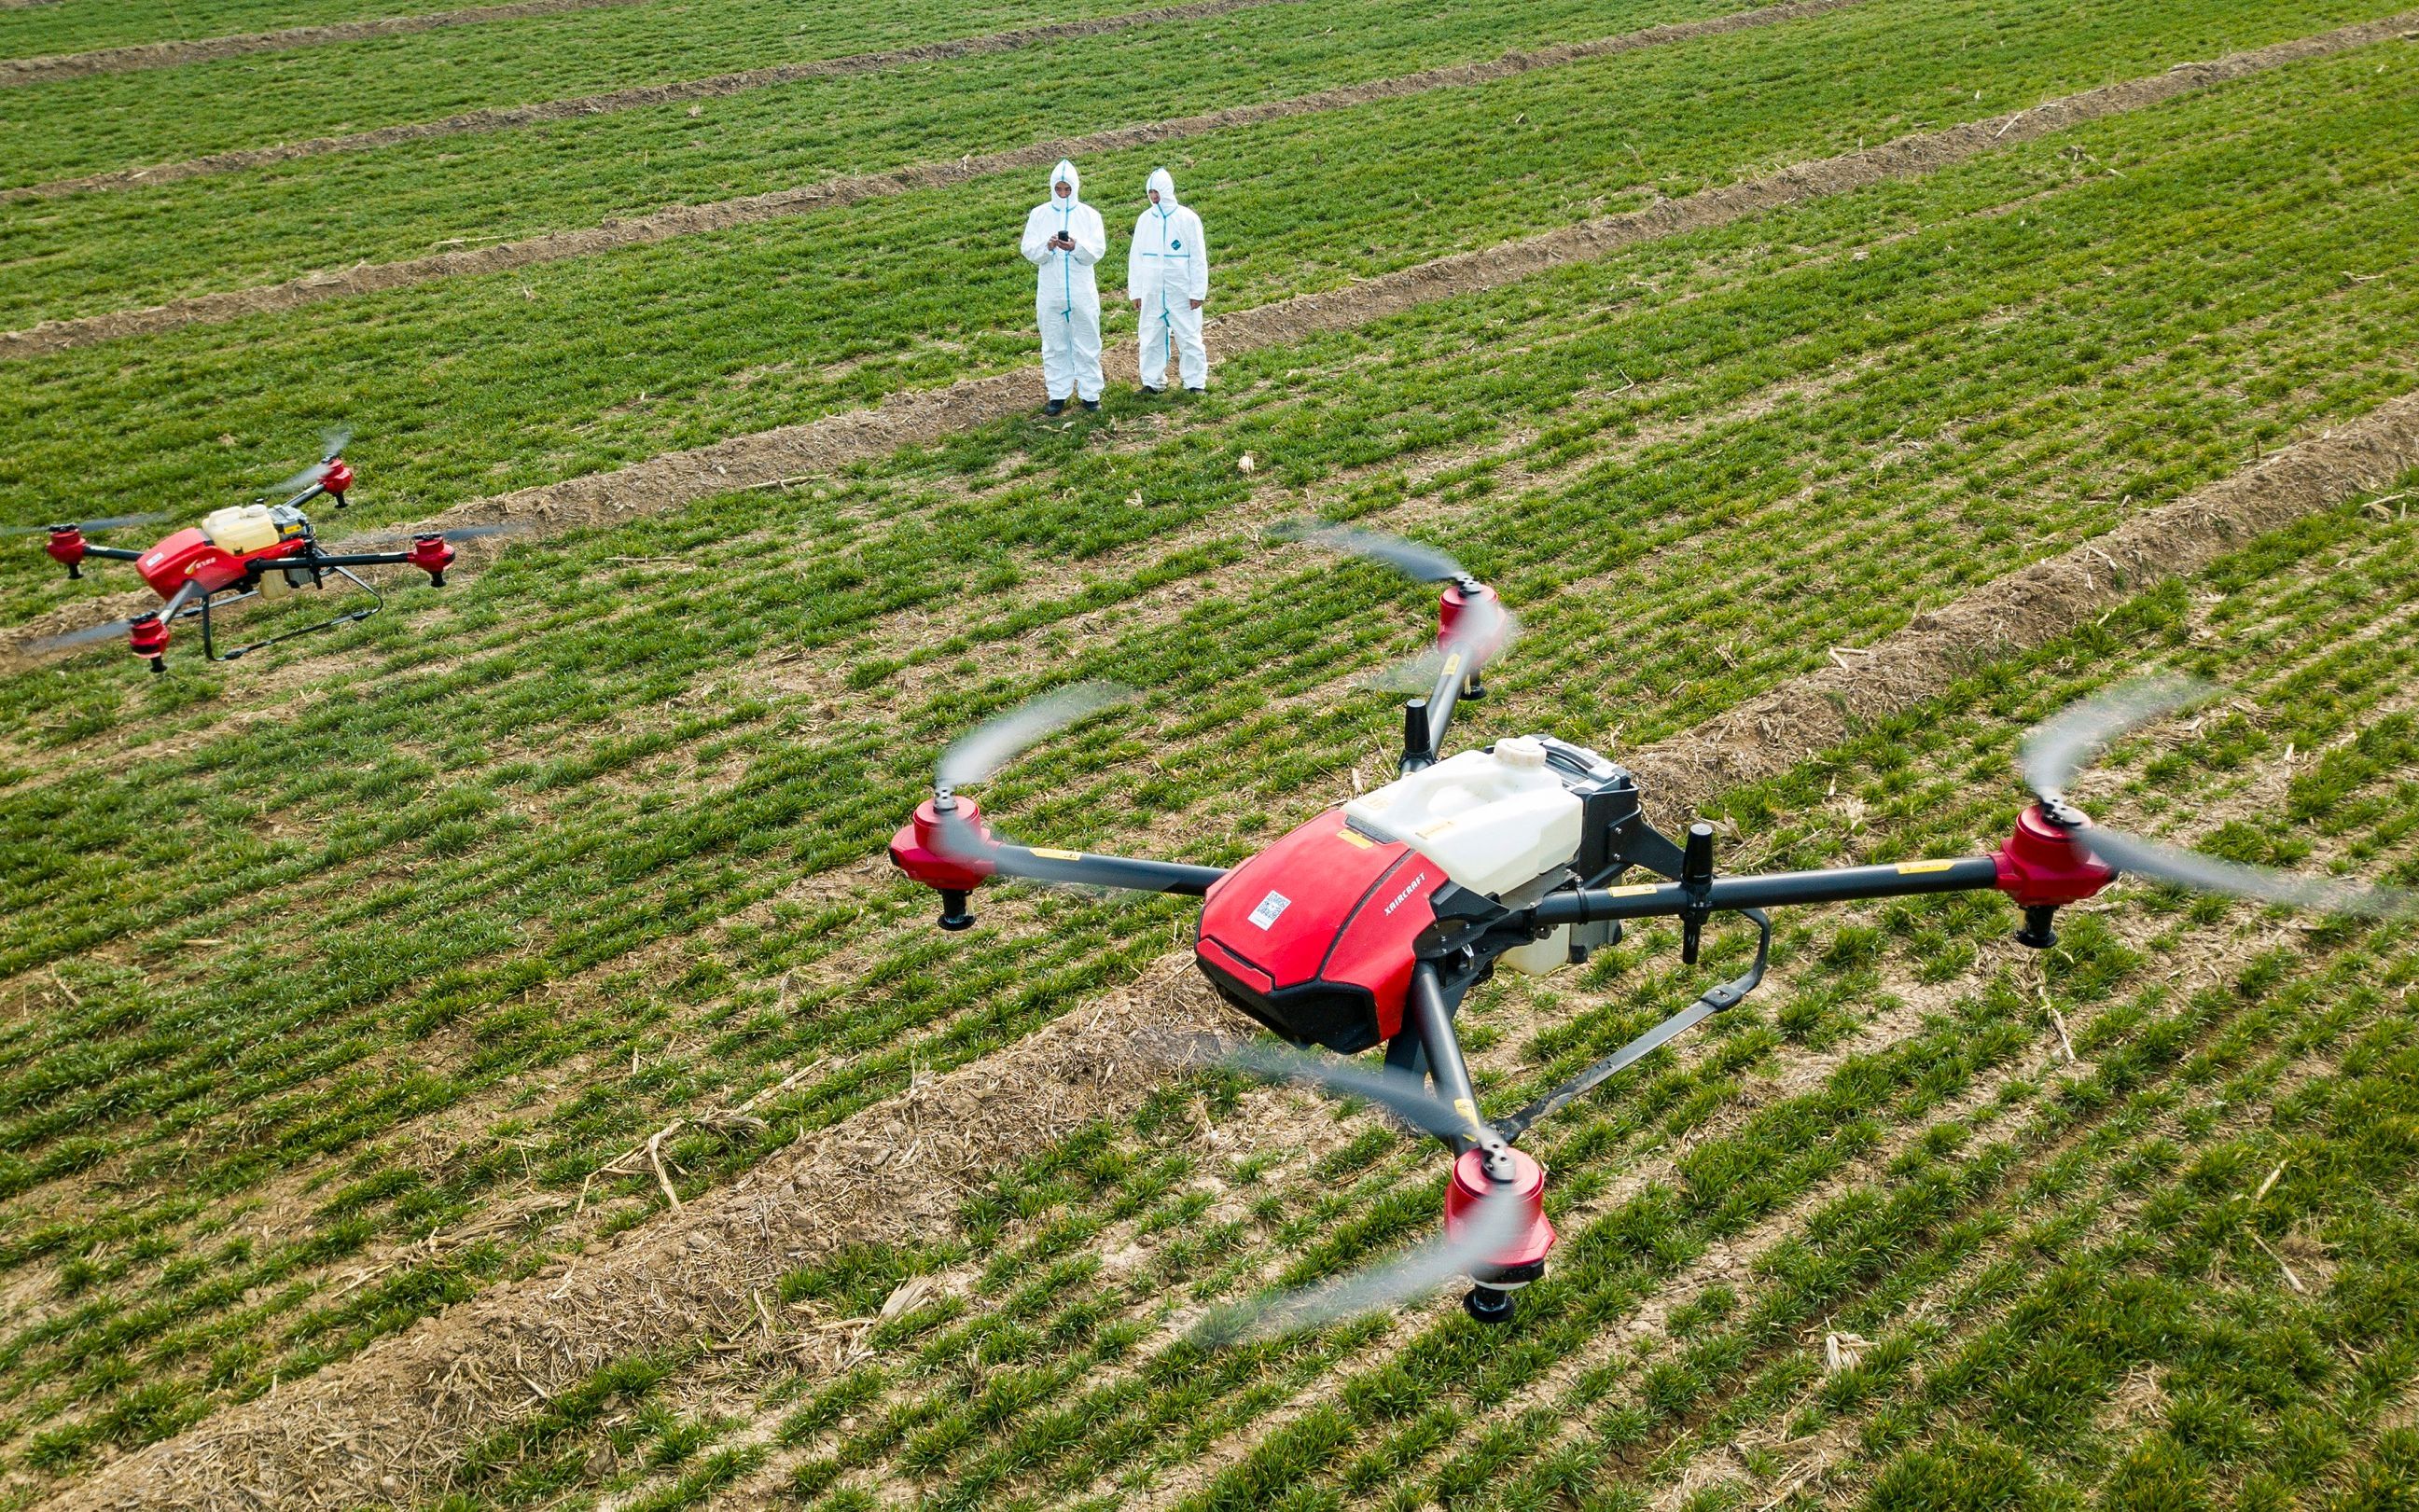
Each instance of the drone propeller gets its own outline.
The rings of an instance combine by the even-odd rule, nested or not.
[[[980,725],[950,745],[936,763],[934,787],[936,795],[948,795],[960,787],[985,780],[1031,746],[1054,733],[1131,695],[1129,690],[1114,684],[1095,681],[1076,684],[1036,698]]]
[[[1477,1157],[1486,1175],[1486,1189],[1459,1224],[1387,1261],[1333,1280],[1218,1310],[1203,1329],[1221,1340],[1268,1338],[1394,1307],[1417,1299],[1457,1276],[1470,1275],[1485,1286],[1491,1260],[1523,1238],[1533,1220],[1516,1176],[1515,1158],[1495,1130],[1431,1095],[1418,1079],[1401,1072],[1370,1070],[1259,1044],[1188,1058],[1375,1103],[1415,1127],[1442,1137],[1480,1140]]]
[[[131,618],[123,618],[72,631],[22,642],[17,649],[24,656],[39,656],[72,650],[127,635],[132,625]]]
[[[350,426],[334,426],[323,430],[321,437],[320,459],[278,485],[270,492],[288,495],[313,487],[325,478],[354,434]]]
[[[54,533],[65,530],[87,533],[100,531],[164,522],[174,517],[164,513],[144,513],[105,517],[78,522],[43,525],[17,525],[0,526],[0,535],[23,535]]]
[[[1451,582],[1469,592],[1481,587],[1479,580],[1452,557],[1437,548],[1400,537],[1342,525],[1310,525],[1298,523],[1276,532],[1283,538],[1294,539],[1359,556],[1390,566],[1421,582]]]
[[[186,611],[190,601],[199,594],[199,585],[188,582],[159,609],[146,616],[129,617],[19,643],[15,649],[20,656],[36,656],[69,651],[127,636],[138,618],[156,617],[162,621],[172,621]]]
[[[2134,680],[2072,707],[2038,728],[2028,736],[2023,751],[2024,778],[2047,816],[2066,829],[2104,866],[2192,889],[2326,912],[2381,918],[2401,917],[2419,909],[2419,895],[2406,889],[2306,877],[2213,858],[2088,822],[2068,800],[2066,789],[2092,753],[2138,726],[2204,701],[2218,690],[2189,677]]]

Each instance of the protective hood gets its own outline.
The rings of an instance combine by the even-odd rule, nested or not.
[[[1157,191],[1161,197],[1157,207],[1163,211],[1173,210],[1179,204],[1175,184],[1169,171],[1163,167],[1154,170],[1148,178],[1146,189],[1146,201],[1150,191]]]
[[[1048,202],[1054,205],[1059,203],[1055,187],[1061,181],[1071,184],[1071,193],[1067,198],[1067,204],[1081,203],[1080,175],[1071,161],[1061,160],[1053,171],[1045,187]]]

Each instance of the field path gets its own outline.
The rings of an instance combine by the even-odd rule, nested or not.
[[[849,1244],[925,1235],[948,1222],[965,1178],[1100,1118],[1129,1114],[1162,1078],[1133,1039],[1159,1029],[1240,1028],[1177,956],[1002,1051],[877,1104],[578,1263],[568,1274],[501,1285],[268,1399],[224,1410],[183,1436],[115,1461],[58,1500],[62,1508],[186,1507],[233,1504],[240,1491],[280,1505],[346,1505],[426,1494],[469,1444],[614,1358],[752,1325],[756,1298],[802,1259]],[[2404,395],[2353,424],[2296,444],[2056,558],[1993,581],[1890,637],[1854,671],[1817,670],[1673,738],[1625,755],[1667,820],[1730,785],[1778,776],[1848,732],[1850,720],[1906,709],[1937,693],[1981,656],[2044,643],[2165,574],[2193,570],[2257,533],[2394,481],[2419,463],[2419,395]]]
[[[107,48],[74,54],[0,60],[0,87],[43,84],[100,74],[161,69],[256,54],[590,9],[624,8],[649,4],[654,0],[511,0],[507,3],[449,10],[204,39],[160,41]]]
[[[420,140],[550,123],[639,108],[725,97],[807,80],[872,72],[909,64],[1009,51],[1050,42],[1102,35],[1162,23],[1208,18],[1266,6],[1299,4],[1302,0],[1194,0],[1179,5],[734,72],[664,85],[650,85],[523,105],[482,108],[443,117],[254,148],[231,150],[168,163],[107,171],[39,184],[0,189],[0,203],[159,185],[334,153],[373,149]],[[1833,5],[1859,3],[1856,0],[1830,0]]]
[[[0,335],[0,360],[30,357],[124,338],[297,309],[326,301],[409,287],[450,278],[505,271],[856,204],[876,197],[963,184],[1009,170],[1049,167],[1058,161],[1328,112],[1439,90],[1481,85],[1544,69],[1803,18],[1860,4],[1863,0],[1790,0],[1781,4],[1698,22],[1667,23],[1594,40],[1508,54],[1482,63],[1453,65],[1302,96],[1128,126],[936,162],[917,163],[700,205],[679,206],[600,224],[389,262],[309,273],[277,284],[185,297],[154,306],[42,322]]]

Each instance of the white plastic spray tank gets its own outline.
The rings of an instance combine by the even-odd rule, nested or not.
[[[212,543],[227,552],[239,555],[273,546],[280,538],[280,530],[269,508],[258,503],[223,508],[208,513],[200,527]]]
[[[1583,803],[1547,766],[1547,751],[1536,740],[1522,737],[1499,740],[1490,750],[1464,751],[1346,803],[1347,818],[1372,831],[1398,839],[1440,866],[1455,884],[1494,898],[1575,860],[1581,836]],[[1567,927],[1543,941],[1504,953],[1500,962],[1529,974],[1545,975],[1567,962]]]

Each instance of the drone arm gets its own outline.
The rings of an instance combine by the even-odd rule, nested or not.
[[[428,573],[433,586],[443,587],[445,571],[456,559],[456,553],[442,534],[432,532],[416,536],[408,548],[397,551],[331,554],[315,551],[292,563],[291,566],[331,569],[393,564],[408,564]]]
[[[1538,926],[1686,915],[1693,910],[1733,911],[1773,906],[1838,903],[1877,898],[2001,887],[2002,868],[1998,856],[1969,857],[1715,879],[1697,888],[1683,883],[1658,883],[1555,894],[1539,902],[1533,911]]]
[[[1406,1016],[1423,1049],[1439,1101],[1449,1104],[1471,1124],[1470,1134],[1439,1134],[1456,1156],[1473,1146],[1483,1127],[1477,1119],[1474,1089],[1443,995],[1441,973],[1435,962],[1422,961],[1415,965],[1406,1002]]]
[[[87,559],[100,559],[131,562],[139,560],[145,554],[139,550],[85,543],[82,549],[82,555]]]
[[[1411,706],[1412,711],[1406,722],[1406,742],[1401,765],[1406,774],[1434,764],[1441,751],[1469,669],[1466,654],[1456,648],[1446,655],[1429,696]]]
[[[991,860],[994,875],[1049,883],[1085,885],[1199,897],[1225,874],[1224,869],[1044,848],[1038,849],[994,841],[982,853]]]
[[[407,551],[335,554],[316,553],[294,559],[289,563],[269,563],[270,567],[290,565],[298,568],[307,566],[329,568],[367,566],[408,563],[413,561],[413,554]]]

